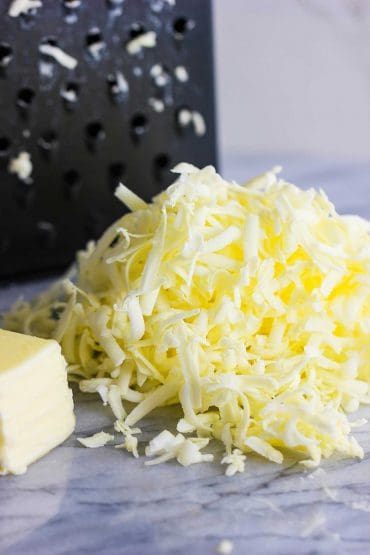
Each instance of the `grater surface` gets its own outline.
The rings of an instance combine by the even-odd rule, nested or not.
[[[147,200],[173,181],[169,169],[182,160],[199,165],[216,164],[215,120],[211,4],[209,0],[109,0],[44,0],[42,7],[32,13],[13,18],[7,15],[9,2],[2,2],[0,28],[0,278],[63,268],[73,260],[76,249],[83,247],[89,239],[98,237],[111,222],[122,214],[122,205],[112,196],[119,179]],[[29,153],[32,166],[31,176],[20,178],[8,169],[21,152]],[[45,52],[49,46],[59,48],[78,62],[74,69],[69,69]],[[156,45],[135,50],[135,38],[155,32]]]

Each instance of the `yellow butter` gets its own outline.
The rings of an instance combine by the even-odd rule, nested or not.
[[[0,474],[20,474],[26,471],[28,465],[41,457],[65,440],[73,431],[75,424],[72,393],[67,384],[66,364],[57,341],[41,339],[0,329]]]

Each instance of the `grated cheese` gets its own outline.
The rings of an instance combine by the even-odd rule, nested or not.
[[[202,114],[201,114],[197,111],[193,111],[192,116],[195,134],[199,136],[203,136],[206,132],[206,126],[204,118]]]
[[[61,65],[68,69],[73,70],[77,66],[78,62],[75,58],[65,52],[60,48],[56,46],[49,44],[41,44],[39,47],[39,51],[43,54],[49,56]]]
[[[123,434],[124,438],[124,442],[122,444],[116,445],[116,448],[123,448],[132,453],[136,459],[139,457],[138,450],[138,439],[134,436],[142,431],[138,428],[131,428],[122,420],[116,420],[114,427],[116,431]]]
[[[245,468],[245,463],[246,457],[240,449],[235,449],[230,453],[225,455],[221,461],[221,464],[228,464],[225,474],[228,476],[232,476],[238,472],[244,472]]]
[[[278,167],[242,186],[223,180],[211,166],[200,170],[191,164],[181,163],[173,171],[178,177],[172,185],[148,204],[121,184],[115,194],[132,211],[113,224],[96,244],[91,243],[78,256],[77,285],[65,281],[31,303],[19,303],[4,321],[9,328],[59,339],[69,366],[70,378],[80,382],[81,391],[97,392],[116,416],[115,430],[123,435],[122,447],[138,456],[137,429],[132,427],[158,407],[179,403],[183,413],[177,424],[177,434],[164,430],[148,444],[149,465],[174,459],[185,465],[212,460],[212,455],[200,453],[212,437],[224,443],[227,476],[243,471],[252,452],[281,465],[286,450],[307,468],[317,467],[322,459],[337,453],[349,457],[363,457],[363,450],[352,434],[352,428],[364,422],[347,418],[360,404],[369,403],[370,317],[370,224],[360,218],[339,216],[322,191],[303,191],[277,177]],[[49,320],[50,307],[65,307],[60,323]]]
[[[183,109],[181,109],[178,114],[178,121],[180,126],[185,127],[191,123],[192,121],[192,112],[189,110],[185,108]]]
[[[60,92],[60,96],[68,102],[74,103],[77,102],[78,98],[77,94],[75,90],[71,90],[63,89]]]
[[[187,70],[184,66],[177,66],[174,68],[174,72],[176,77],[179,82],[184,82],[188,81],[189,77]]]
[[[13,0],[8,10],[8,15],[11,17],[18,17],[22,14],[26,14],[32,10],[42,7],[42,0]]]
[[[18,178],[23,181],[28,181],[32,173],[33,167],[31,160],[30,153],[23,151],[18,154],[18,156],[10,160],[8,167],[8,171],[17,175]]]
[[[96,448],[104,446],[110,441],[114,441],[114,436],[103,431],[96,433],[91,436],[83,438],[77,438],[78,441],[83,445],[88,448]]]
[[[145,463],[147,465],[151,465],[158,464],[176,458],[181,465],[186,466],[196,463],[213,461],[213,454],[201,454],[199,449],[206,447],[210,439],[206,438],[186,438],[180,433],[175,436],[167,430],[165,430],[151,440],[146,448],[145,452],[148,457],[157,457]]]
[[[154,111],[159,112],[163,112],[165,108],[165,104],[164,104],[163,100],[154,97],[150,97],[148,100],[148,104],[152,107]]]
[[[180,127],[188,127],[192,122],[194,131],[197,136],[201,136],[205,135],[206,131],[206,126],[205,121],[202,115],[197,111],[192,111],[186,108],[182,108],[177,115],[177,120]]]
[[[150,75],[152,78],[155,85],[155,86],[160,87],[158,88],[165,87],[170,81],[170,76],[169,74],[163,65],[159,64],[156,64],[151,67],[150,71]]]

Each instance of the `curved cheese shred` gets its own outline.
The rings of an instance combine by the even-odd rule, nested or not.
[[[184,465],[213,459],[211,455],[199,453],[212,437],[222,441],[226,450],[221,463],[227,464],[227,476],[243,471],[252,451],[280,465],[287,450],[309,468],[336,452],[349,457],[362,457],[364,452],[350,432],[355,425],[346,415],[370,400],[370,224],[358,217],[339,216],[322,191],[303,191],[277,177],[278,167],[242,186],[224,181],[211,166],[200,170],[185,162],[176,166],[177,181],[148,204],[121,184],[116,194],[132,211],[113,224],[96,245],[90,243],[80,255],[76,285],[57,286],[32,303],[20,302],[4,320],[7,327],[58,339],[69,363],[71,379],[79,381],[82,391],[97,392],[117,417],[115,429],[125,437],[122,446],[137,456],[139,430],[131,427],[158,407],[179,402],[184,413],[177,424],[178,435],[165,430],[150,442],[145,453],[153,458],[150,464],[176,459]],[[126,402],[137,404],[132,409]]]

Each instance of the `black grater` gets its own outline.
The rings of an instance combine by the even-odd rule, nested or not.
[[[147,200],[174,179],[168,170],[179,161],[187,161],[201,166],[216,163],[215,118],[211,2],[206,0],[43,0],[41,7],[15,17],[8,16],[10,0],[1,1],[0,45],[0,278],[63,268],[73,260],[76,249],[83,247],[89,239],[98,237],[113,220],[122,214],[122,205],[112,196],[119,179]],[[28,153],[33,167],[31,175],[9,172],[21,152]],[[69,55],[67,66],[77,60],[75,69],[68,69],[55,58],[56,47]]]

